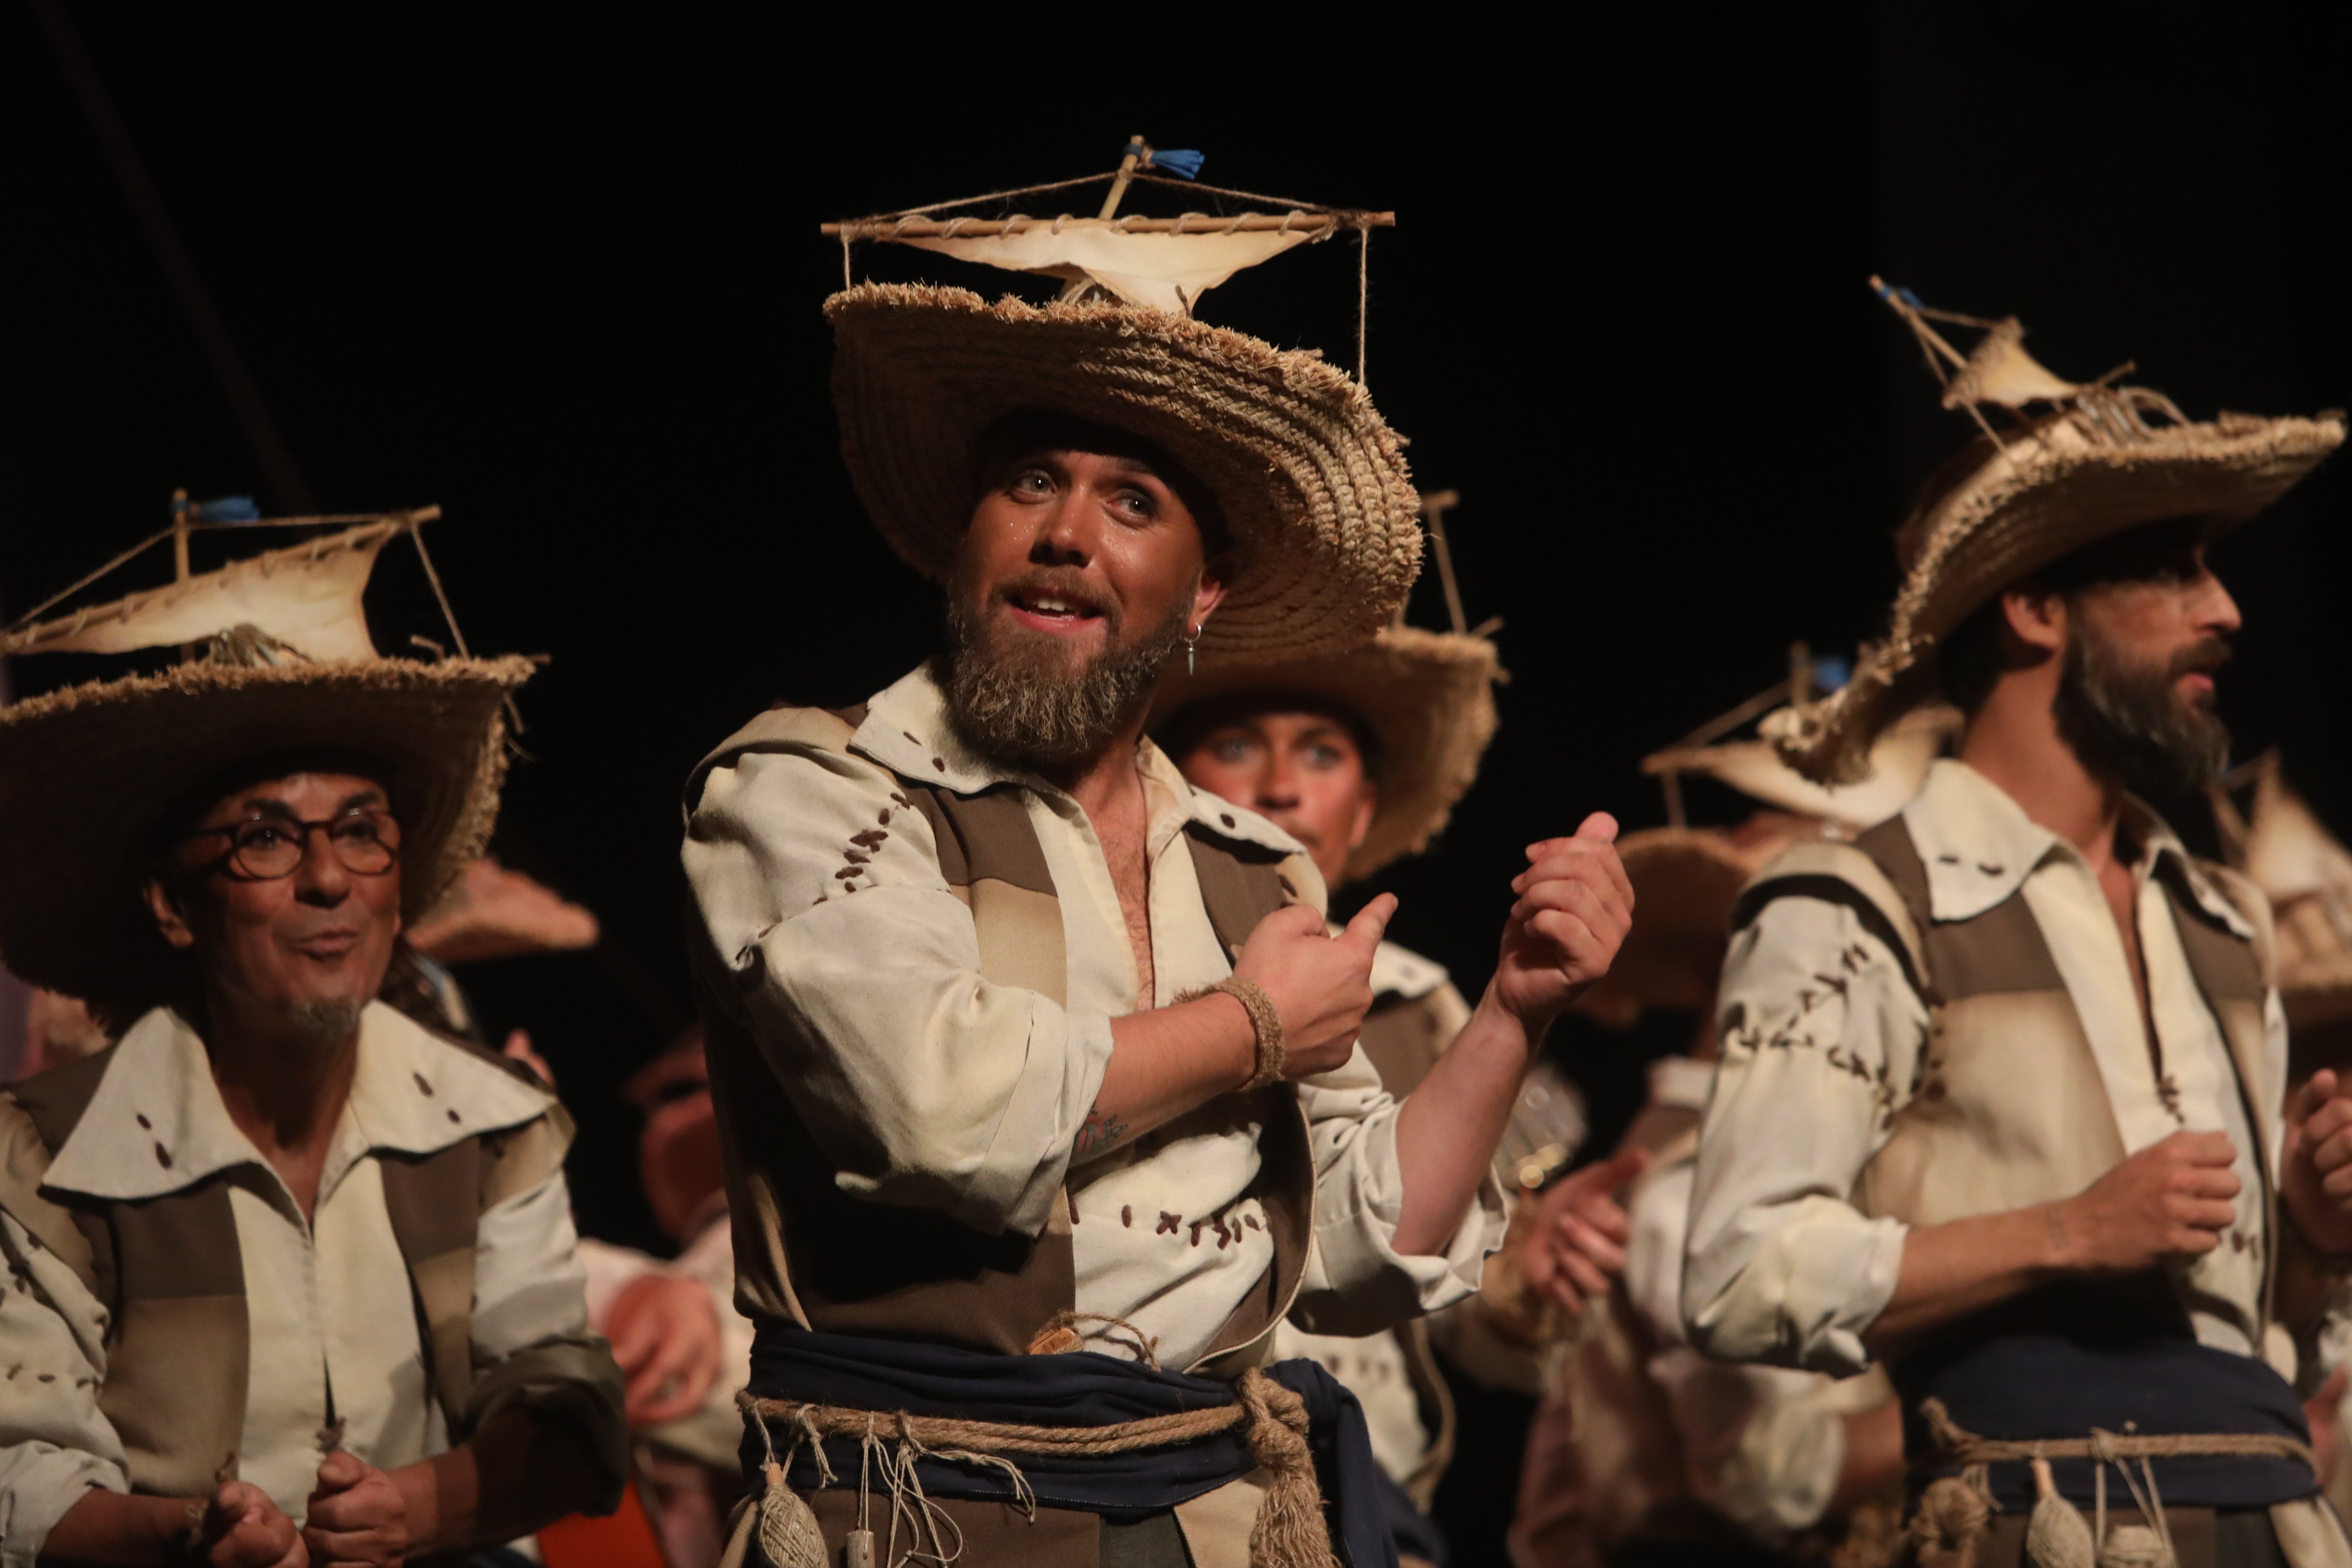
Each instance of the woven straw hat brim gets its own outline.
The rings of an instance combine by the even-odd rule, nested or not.
[[[121,1018],[165,1000],[174,961],[142,897],[151,838],[164,816],[188,792],[251,759],[281,752],[344,752],[376,763],[402,827],[403,915],[412,921],[431,907],[488,840],[506,764],[500,703],[533,672],[530,658],[425,662],[394,659],[247,667],[199,662],[111,681],[80,684],[0,710],[0,962],[28,982],[84,999]]]
[[[961,289],[866,284],[835,295],[824,307],[838,337],[833,383],[846,464],[863,504],[899,556],[935,580],[950,576],[972,512],[979,440],[1003,416],[1039,409],[1124,429],[1156,445],[1194,474],[1223,508],[1238,559],[1234,582],[1200,636],[1199,653],[1209,658],[1319,652],[1361,643],[1393,617],[1419,567],[1418,500],[1398,442],[1359,384],[1318,357],[1161,311],[1121,305],[990,303]]]
[[[1149,727],[1156,737],[1165,734],[1186,710],[1202,701],[1258,692],[1328,704],[1358,717],[1372,734],[1381,753],[1375,815],[1364,842],[1350,856],[1343,874],[1350,881],[1371,875],[1399,858],[1420,852],[1443,830],[1454,806],[1472,784],[1498,723],[1493,689],[1498,670],[1494,645],[1480,637],[1389,626],[1370,644],[1340,654],[1261,663],[1231,663],[1188,676],[1171,669],[1156,695]]]
[[[2183,517],[2210,516],[2229,526],[2243,522],[2269,507],[2342,443],[2347,430],[2341,415],[2314,418],[2225,416],[2216,422],[2161,427],[2147,441],[2095,442],[2071,418],[2046,422],[2032,434],[2013,437],[1904,528],[1906,571],[1884,639],[1864,648],[1849,684],[1828,699],[1786,716],[1771,733],[1787,762],[1819,783],[1853,783],[1865,768],[1869,743],[1885,725],[1935,690],[1933,655],[1937,642],[2009,585],[2091,544],[2139,525]]]

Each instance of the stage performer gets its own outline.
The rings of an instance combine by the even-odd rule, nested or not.
[[[868,511],[902,556],[946,584],[950,649],[851,710],[772,710],[722,745],[688,783],[685,865],[696,900],[711,1087],[727,1142],[740,1299],[757,1323],[745,1453],[765,1487],[731,1543],[793,1564],[961,1551],[964,1564],[1324,1563],[1335,1531],[1357,1564],[1392,1560],[1365,1477],[1371,1459],[1350,1399],[1308,1362],[1262,1369],[1275,1325],[1291,1312],[1324,1331],[1372,1332],[1469,1295],[1504,1221],[1487,1166],[1528,1061],[1539,1022],[1604,972],[1629,919],[1610,818],[1531,847],[1501,960],[1502,1016],[1476,1050],[1451,1050],[1401,1108],[1355,1045],[1390,898],[1330,936],[1314,860],[1265,820],[1191,786],[1142,731],[1153,683],[1168,659],[1302,653],[1360,643],[1392,616],[1417,565],[1416,502],[1397,445],[1360,386],[1319,360],[1160,310],[1106,304],[992,305],[959,289],[864,285],[831,300],[844,451]]]
[[[1480,636],[1393,626],[1361,647],[1323,657],[1224,667],[1164,678],[1149,728],[1192,784],[1262,815],[1304,847],[1328,889],[1361,879],[1431,845],[1472,783],[1496,728],[1496,649]],[[1589,1226],[1581,1214],[1622,1179],[1604,1164],[1551,1184],[1517,1235],[1511,1268],[1490,1265],[1482,1294],[1439,1315],[1372,1336],[1316,1335],[1286,1321],[1276,1330],[1276,1353],[1316,1358],[1363,1404],[1376,1460],[1396,1486],[1394,1531],[1403,1563],[1443,1561],[1446,1547],[1427,1515],[1454,1453],[1454,1405],[1434,1356],[1454,1361],[1468,1376],[1532,1394],[1540,1391],[1538,1325],[1571,1321],[1586,1305],[1578,1279],[1597,1293],[1622,1261],[1622,1228],[1612,1237]],[[1439,963],[1383,939],[1370,966],[1373,1000],[1358,1039],[1391,1096],[1407,1098],[1451,1044],[1496,1026],[1501,994],[1490,984],[1474,1012]],[[1508,1300],[1494,1300],[1499,1276],[1527,1288]],[[1521,1147],[1554,1142],[1549,1128],[1516,1140]],[[1539,1294],[1556,1312],[1522,1296]]]
[[[1900,815],[1851,842],[1801,845],[1763,871],[1737,904],[1717,1016],[1723,1056],[1699,1145],[1681,1301],[1693,1343],[1706,1354],[1852,1374],[1884,1358],[1903,1400],[1915,1494],[1908,1530],[1923,1563],[2052,1564],[2101,1562],[2347,1563],[2352,1549],[2316,1492],[2302,1404],[2321,1371],[2296,1355],[2336,1305],[2352,1251],[2352,1104],[2326,1075],[2289,1104],[2283,1018],[2268,973],[2267,908],[2242,878],[2191,856],[2142,795],[2178,800],[2217,775],[2229,746],[2212,696],[2240,612],[2208,564],[2209,543],[2267,507],[2343,440],[2343,417],[2188,420],[2161,395],[2137,387],[2066,383],[2023,354],[2018,324],[1927,314],[1906,292],[1885,289],[1981,432],[1930,484],[1896,540],[1905,574],[1885,639],[1865,651],[1849,686],[1776,730],[1787,760],[1822,782],[1855,776],[1873,736],[1939,688],[1967,717],[1957,759],[1937,761]],[[1936,319],[1985,329],[1965,360],[1931,326]]]
[[[312,661],[247,627],[163,672],[74,687],[0,710],[0,952],[17,973],[88,1002],[121,1036],[112,1047],[14,1086],[0,1100],[0,1247],[13,1276],[0,1300],[0,1563],[391,1563],[511,1539],[571,1511],[613,1508],[626,1456],[619,1374],[603,1341],[589,1334],[562,1162],[571,1125],[553,1099],[511,1063],[430,1032],[376,999],[404,923],[432,906],[487,839],[505,766],[499,708],[532,668],[525,659]]]

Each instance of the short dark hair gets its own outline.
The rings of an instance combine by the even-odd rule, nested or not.
[[[2001,606],[2006,593],[2022,590],[2052,594],[2069,600],[2091,588],[2110,584],[2187,579],[2195,571],[2196,552],[2218,534],[2218,520],[2210,516],[2184,516],[2141,524],[2088,544],[2013,583],[1973,612],[1940,641],[1936,670],[1944,698],[1971,718],[1981,707],[2010,664],[2010,652],[2002,637],[2006,624]]]
[[[1076,450],[1127,457],[1146,463],[1184,502],[1201,533],[1204,558],[1227,549],[1231,538],[1222,507],[1212,490],[1189,468],[1150,439],[1119,427],[1051,410],[1034,409],[1014,412],[992,423],[975,445],[972,494],[975,501],[1003,477],[1005,468],[1024,457],[1043,450]]]

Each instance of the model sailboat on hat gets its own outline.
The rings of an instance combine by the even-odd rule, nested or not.
[[[0,633],[0,655],[58,652],[121,653],[152,647],[197,645],[227,636],[250,645],[247,655],[272,663],[281,652],[311,660],[360,660],[378,658],[367,627],[361,598],[383,546],[404,536],[412,541],[439,598],[440,587],[418,530],[441,515],[438,507],[367,513],[263,519],[245,498],[192,505],[183,491],[174,498],[172,523],[40,605]],[[203,573],[190,571],[189,544],[193,533],[249,528],[333,528],[300,542],[264,552]],[[175,575],[166,584],[41,619],[58,605],[115,574],[167,539],[173,546]],[[466,648],[452,616],[448,626],[461,656]]]
[[[842,243],[845,288],[849,285],[851,245],[858,241],[888,241],[1008,270],[1037,274],[1063,280],[1062,300],[1077,300],[1096,291],[1130,304],[1190,315],[1202,295],[1241,271],[1298,247],[1352,231],[1366,247],[1370,228],[1394,226],[1394,214],[1340,209],[1197,184],[1200,153],[1154,149],[1139,135],[1131,139],[1116,171],[821,226],[823,234]],[[1274,207],[1274,211],[1186,212],[1170,217],[1119,213],[1122,201],[1137,182]],[[950,216],[957,209],[1071,191],[1100,183],[1108,189],[1092,216],[1065,210],[1048,216],[1014,212],[1000,216]]]

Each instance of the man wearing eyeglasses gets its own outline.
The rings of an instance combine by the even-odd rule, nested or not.
[[[35,700],[0,714],[0,946],[11,963],[85,997],[123,1033],[109,1051],[17,1084],[0,1102],[0,1563],[387,1564],[510,1539],[569,1513],[614,1506],[625,1461],[619,1375],[603,1342],[590,1335],[562,1162],[570,1125],[544,1089],[496,1058],[425,1030],[376,999],[402,930],[481,847],[503,770],[497,705],[529,668],[521,660],[268,669],[195,667]],[[81,767],[96,734],[142,763],[129,771]]]

